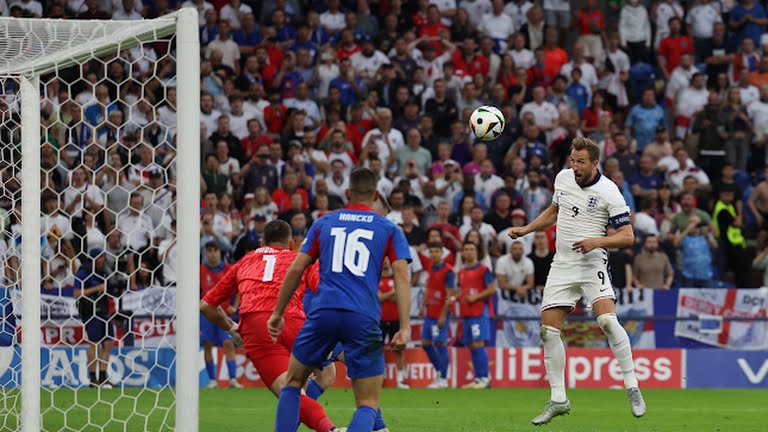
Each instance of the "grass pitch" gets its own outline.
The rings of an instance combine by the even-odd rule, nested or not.
[[[768,392],[757,390],[643,390],[649,412],[640,420],[632,417],[623,390],[572,390],[568,392],[573,407],[570,415],[557,418],[544,427],[533,427],[529,421],[540,412],[549,396],[549,390],[507,389],[475,390],[386,390],[382,394],[383,413],[391,432],[430,432],[583,431],[736,431],[740,432],[768,430]],[[84,389],[51,391],[43,389],[43,428],[48,431],[171,431],[174,420],[172,392],[135,389],[99,390]],[[200,432],[217,432],[272,431],[276,399],[263,388],[242,390],[232,389],[200,390]],[[331,419],[339,426],[346,426],[354,410],[351,389],[332,389],[320,399]],[[10,430],[11,419],[7,417],[0,424],[1,431]]]

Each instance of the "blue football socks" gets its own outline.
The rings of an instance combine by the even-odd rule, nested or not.
[[[483,378],[487,378],[489,371],[489,361],[488,357],[487,352],[484,346],[476,348],[471,351],[472,360],[476,379]]]
[[[289,386],[285,386],[281,391],[277,406],[275,425],[275,432],[294,432],[298,429],[299,423],[300,399],[301,394],[298,388]]]
[[[205,361],[205,366],[208,376],[210,380],[215,381],[216,379],[216,370],[215,363],[212,361]]]
[[[440,346],[435,346],[436,355],[437,359],[437,371],[441,374],[441,378],[446,379],[448,374],[449,360],[449,354],[448,347],[444,345]]]
[[[316,400],[326,391],[313,379],[309,379],[306,389],[306,395],[312,399]]]
[[[368,406],[360,406],[356,410],[348,427],[348,432],[371,432],[373,428],[378,411]],[[282,430],[275,432],[283,432]]]
[[[236,361],[234,360],[227,360],[226,362],[226,366],[228,370],[229,378],[232,379],[236,379],[237,369]]]

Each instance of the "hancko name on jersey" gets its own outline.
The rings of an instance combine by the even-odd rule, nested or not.
[[[373,222],[374,217],[373,215],[359,214],[355,214],[343,213],[339,215],[339,221],[362,222],[369,223]]]

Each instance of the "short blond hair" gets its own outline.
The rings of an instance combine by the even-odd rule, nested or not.
[[[572,144],[572,150],[583,151],[581,150],[585,150],[589,153],[590,162],[599,161],[600,149],[597,143],[590,139],[585,137],[578,137],[573,139]]]

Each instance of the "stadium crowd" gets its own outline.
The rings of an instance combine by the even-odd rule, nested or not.
[[[768,17],[759,1],[585,0],[577,5],[565,0],[424,0],[412,1],[190,0],[183,3],[172,0],[0,0],[1,16],[131,20],[161,16],[183,6],[200,11],[201,69],[201,259],[206,262],[205,245],[215,244],[231,263],[259,244],[265,223],[278,217],[290,223],[298,246],[316,218],[345,205],[349,172],[356,166],[367,166],[380,176],[379,189],[394,209],[387,217],[401,226],[418,260],[412,264],[414,290],[424,286],[418,271],[428,264],[426,244],[442,239],[446,260],[462,268],[457,249],[465,238],[476,242],[483,262],[508,281],[499,289],[524,297],[543,287],[554,250],[554,231],[532,234],[522,239],[522,255],[504,231],[533,219],[550,204],[554,175],[569,165],[570,141],[577,136],[591,137],[601,147],[601,173],[616,183],[630,205],[637,241],[635,248],[611,252],[612,279],[617,289],[768,285],[768,187],[765,145],[768,135]],[[156,285],[174,285],[176,272],[175,209],[176,95],[172,41],[144,45],[44,77],[42,166],[43,290],[88,289],[76,274],[84,268],[111,281],[90,285],[119,292]],[[18,280],[19,187],[18,112],[6,96],[0,106],[3,116],[0,251],[6,256],[0,281],[10,287]],[[469,113],[484,104],[498,106],[507,120],[504,134],[494,141],[478,142],[468,128]],[[5,80],[4,95],[12,94],[17,83]]]

